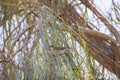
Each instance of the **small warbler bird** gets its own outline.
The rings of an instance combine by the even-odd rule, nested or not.
[[[67,50],[68,50],[72,49],[68,47],[63,47],[53,46],[49,46],[50,50],[54,52],[55,54],[59,54],[63,53]]]

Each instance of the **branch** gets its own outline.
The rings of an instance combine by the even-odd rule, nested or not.
[[[98,38],[104,41],[106,41],[111,44],[111,43],[117,45],[119,45],[119,43],[115,40],[109,36],[103,33],[91,30],[87,29],[82,30],[84,31],[84,34],[88,35],[86,36],[91,36],[95,38]]]
[[[11,48],[10,48],[8,57],[9,59],[13,48],[18,40],[19,40],[22,35],[33,27],[35,27],[33,26],[37,23],[32,23],[29,27],[20,34],[19,35],[16,39],[11,46]]]
[[[92,5],[87,1],[89,0],[79,0],[87,7],[100,19],[106,26],[113,34],[120,45],[120,35],[118,31],[114,28],[114,26],[109,23],[104,16],[102,16],[98,10]]]

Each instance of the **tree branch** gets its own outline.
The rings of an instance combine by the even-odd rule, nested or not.
[[[111,32],[112,32],[116,39],[119,44],[120,44],[120,35],[118,31],[114,28],[114,26],[109,23],[105,17],[101,14],[100,13],[93,5],[88,2],[88,0],[79,0],[87,7],[100,19],[106,26],[110,31]]]

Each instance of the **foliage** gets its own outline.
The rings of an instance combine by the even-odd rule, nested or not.
[[[96,7],[91,8],[89,4],[87,4],[83,1],[89,1],[85,0],[75,0],[71,1],[63,0],[12,0],[1,0],[0,3],[0,39],[0,67],[1,71],[0,76],[2,80],[59,80],[95,80],[102,79],[100,80],[113,79],[118,79],[117,76],[120,77],[118,71],[116,74],[113,65],[109,65],[112,63],[119,69],[119,64],[116,62],[120,60],[117,58],[113,59],[114,51],[116,52],[116,50],[111,50],[112,44],[116,47],[119,42],[119,35],[115,27],[111,27],[115,24],[108,24],[107,18],[102,18],[103,16],[97,12]],[[51,45],[68,47],[72,48],[70,50],[66,50],[63,54],[56,54],[52,51],[51,51],[49,47]],[[102,29],[106,28],[109,34],[110,32],[114,37],[108,34],[103,34]],[[120,7],[113,1],[113,5],[116,10]],[[103,27],[105,28],[100,29],[102,23],[106,25]],[[89,10],[95,8],[93,12]],[[99,22],[96,27],[95,24],[96,22]],[[116,17],[118,20],[118,11]],[[80,13],[75,10],[79,9]],[[92,18],[88,18],[91,14]],[[113,20],[112,16],[109,17]],[[105,26],[109,26],[107,29]],[[92,5],[92,1],[90,4]]]

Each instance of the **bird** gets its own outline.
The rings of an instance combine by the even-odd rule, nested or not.
[[[68,47],[56,46],[52,46],[54,45],[50,46],[49,45],[50,50],[54,52],[55,54],[59,54],[63,53],[67,50],[70,50],[72,48]]]

